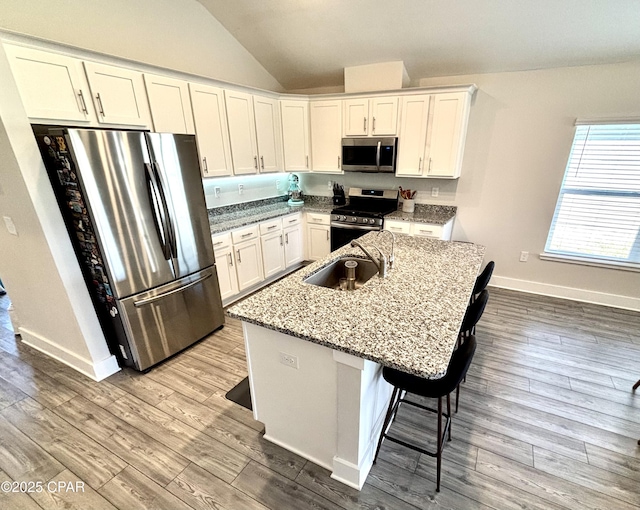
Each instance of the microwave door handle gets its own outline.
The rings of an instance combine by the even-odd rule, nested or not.
[[[377,142],[376,161],[377,170],[379,173],[380,169],[380,159],[381,145],[381,141],[379,141]]]

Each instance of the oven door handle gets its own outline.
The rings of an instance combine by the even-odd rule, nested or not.
[[[381,145],[381,141],[378,141],[377,144],[376,161],[377,171],[380,172],[380,163]]]
[[[343,224],[335,222],[330,223],[331,228],[335,228],[349,230],[377,231],[381,230],[380,226],[353,225],[349,224]]]

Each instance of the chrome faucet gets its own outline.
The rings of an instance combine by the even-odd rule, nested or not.
[[[360,248],[369,259],[374,263],[378,270],[378,276],[381,278],[385,278],[387,275],[387,259],[378,246],[372,245],[371,247],[376,249],[379,253],[379,259],[377,259],[362,245],[358,241],[355,240],[351,241],[351,246]]]
[[[381,234],[386,232],[392,236],[392,244],[391,251],[390,255],[388,259],[389,265],[389,269],[393,269],[395,264],[394,265],[395,259],[395,254],[394,256],[396,238],[394,233],[388,230],[382,230],[378,233],[378,237]]]

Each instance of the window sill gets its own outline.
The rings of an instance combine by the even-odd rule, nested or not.
[[[545,260],[583,265],[612,269],[636,272],[640,272],[640,264],[628,262],[623,262],[609,261],[600,259],[548,253],[541,253],[539,257],[541,260]]]

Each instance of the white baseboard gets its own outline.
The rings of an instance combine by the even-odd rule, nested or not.
[[[61,362],[82,373],[95,381],[99,381],[121,370],[116,359],[113,355],[97,363],[93,363],[85,358],[80,356],[27,329],[20,327],[19,330],[23,343]]]
[[[567,299],[577,301],[635,311],[640,311],[640,298],[637,298],[568,287],[503,277],[494,275],[491,280],[491,286],[535,294]]]

